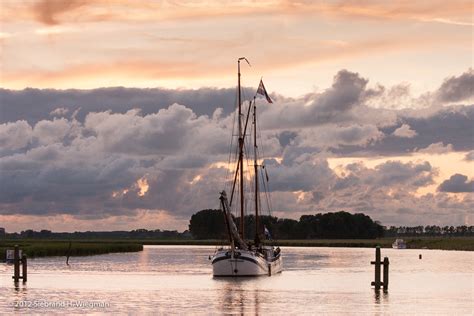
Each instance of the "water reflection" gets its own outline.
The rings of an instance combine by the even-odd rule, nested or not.
[[[236,278],[213,278],[222,294],[219,296],[219,304],[221,307],[223,313],[238,313],[242,315],[251,313],[252,314],[260,314],[260,292],[254,278],[240,277]],[[264,276],[259,279],[268,278]]]
[[[27,283],[21,282],[13,282],[12,280],[13,286],[14,284],[13,288],[15,293],[26,293],[27,291]]]
[[[208,256],[212,251],[212,247],[185,247],[155,246],[145,247],[144,252],[71,258],[69,267],[65,265],[63,257],[35,259],[30,260],[28,284],[15,284],[11,278],[13,267],[0,266],[0,315],[12,312],[25,312],[54,314],[75,313],[104,313],[111,314],[122,313],[141,314],[145,313],[202,314],[329,314],[359,313],[364,314],[472,314],[472,298],[473,254],[465,252],[424,251],[422,262],[418,259],[418,252],[383,250],[383,255],[390,257],[390,292],[374,291],[370,284],[373,278],[373,266],[369,264],[373,257],[373,249],[295,248],[283,248],[285,272],[271,277],[249,278],[213,278]],[[43,300],[50,301],[73,300],[99,300],[109,302],[110,306],[106,310],[100,309],[53,309],[37,310],[13,309],[14,302],[20,300]]]
[[[385,304],[389,303],[389,294],[388,290],[378,290],[374,289],[374,302],[377,304],[381,304],[381,303]]]

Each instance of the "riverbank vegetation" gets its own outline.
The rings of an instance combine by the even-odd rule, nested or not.
[[[313,247],[362,247],[371,248],[377,246],[390,248],[395,238],[403,238],[407,244],[407,248],[418,249],[433,249],[474,251],[474,226],[443,226],[385,227],[364,214],[352,214],[343,211],[332,213],[320,213],[313,215],[303,215],[298,220],[265,216],[260,217],[260,226],[263,233],[263,226],[269,230],[272,239],[282,246]],[[140,229],[125,231],[52,232],[48,230],[34,231],[30,229],[17,233],[8,233],[0,227],[0,260],[5,260],[5,249],[12,249],[16,243],[30,257],[59,256],[81,256],[123,252],[141,251],[144,245],[224,245],[228,243],[224,217],[220,210],[209,209],[200,211],[192,215],[188,230],[181,232],[174,230],[154,230]],[[255,216],[249,215],[244,218],[246,239],[253,240],[255,232]],[[240,218],[235,218],[235,223],[239,226]]]
[[[227,241],[223,239],[139,239],[131,241],[129,240],[90,240],[72,241],[70,251],[69,248],[69,241],[45,240],[30,240],[6,240],[0,241],[0,261],[5,261],[5,249],[13,249],[14,245],[18,244],[28,257],[65,256],[82,256],[126,252],[135,252],[143,250],[143,245],[175,245],[214,246],[227,245]],[[320,239],[308,240],[304,239],[296,240],[280,240],[276,241],[278,245],[285,247],[345,247],[372,248],[379,245],[383,248],[391,248],[394,238],[378,238],[376,239]],[[405,238],[408,249],[430,249],[449,250],[474,251],[474,237],[416,237],[414,238]],[[271,243],[274,241],[266,241],[266,243]]]
[[[19,245],[20,249],[30,258],[52,256],[83,256],[124,252],[135,252],[143,250],[143,244],[139,242],[107,241],[74,241],[70,243],[69,241],[45,240],[36,240],[29,239],[25,240],[0,240],[0,260],[5,260],[6,250],[9,249],[13,249],[14,245]]]
[[[378,246],[385,248],[391,248],[394,238],[378,238],[376,239],[317,239],[309,240],[305,239],[299,240],[290,240],[266,241],[266,243],[276,243],[280,246],[297,247],[334,247],[365,248],[372,248]],[[407,249],[428,249],[453,250],[474,251],[474,237],[422,237],[420,238],[408,238],[404,239],[407,244]],[[228,241],[221,239],[205,239],[203,240],[142,240],[143,244],[148,245],[227,245]]]

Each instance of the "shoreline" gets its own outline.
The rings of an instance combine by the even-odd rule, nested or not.
[[[143,244],[133,241],[116,241],[112,240],[108,241],[76,240],[67,241],[63,240],[0,240],[0,262],[5,261],[6,253],[6,249],[12,249],[16,245],[26,254],[28,258],[48,257],[59,256],[68,256],[72,257],[96,255],[102,254],[115,253],[137,252],[143,250]],[[71,243],[71,247],[69,247],[70,241]]]
[[[29,258],[59,256],[68,256],[68,252],[71,257],[78,256],[84,256],[114,253],[121,253],[142,251],[144,245],[190,245],[213,246],[226,245],[228,241],[222,240],[204,240],[184,239],[180,240],[164,239],[116,239],[88,240],[84,239],[78,240],[30,239],[9,239],[7,240],[0,240],[0,261],[4,261],[6,249],[12,249],[15,244],[19,245]],[[372,248],[379,246],[382,248],[392,248],[392,243],[395,238],[381,238],[379,239],[324,239],[302,240],[279,240],[275,242],[280,246],[295,247],[336,247],[359,248]],[[452,250],[457,251],[474,251],[474,237],[404,237],[408,249]],[[71,241],[71,249],[68,248]]]
[[[279,240],[275,242],[280,246],[297,247],[337,247],[360,248],[372,248],[379,246],[382,248],[392,248],[392,244],[396,238],[366,239],[324,239],[302,240]],[[407,244],[407,249],[420,249],[443,250],[466,251],[474,251],[474,237],[408,237],[403,238]],[[207,245],[211,246],[218,245],[225,245],[228,243],[223,240],[140,240],[145,245]]]

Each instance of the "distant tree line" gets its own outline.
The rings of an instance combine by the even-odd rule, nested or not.
[[[260,233],[262,233],[264,225],[269,230],[273,239],[308,239],[323,238],[342,239],[351,238],[366,239],[382,237],[384,233],[383,227],[378,223],[373,221],[369,216],[362,214],[351,214],[347,212],[342,211],[333,213],[321,213],[314,215],[303,215],[297,220],[267,216],[260,217]],[[227,238],[227,234],[223,214],[220,210],[205,209],[196,213],[190,219],[189,230],[193,237],[197,239],[223,239]],[[244,217],[244,225],[247,239],[253,239],[255,232],[255,218],[252,214]],[[239,226],[240,218],[235,218],[236,225]]]
[[[187,231],[181,232],[181,233],[175,230],[162,230],[158,229],[154,230],[140,229],[129,231],[97,231],[75,232],[71,233],[65,232],[53,232],[49,230],[34,231],[34,230],[29,229],[18,233],[5,233],[2,238],[15,239],[191,239],[191,234]]]
[[[360,213],[355,214],[342,211],[333,213],[321,213],[314,215],[304,215],[298,220],[268,216],[260,216],[260,231],[263,232],[263,226],[267,227],[273,239],[316,239],[320,238],[341,239],[368,239],[380,237],[405,237],[428,236],[465,237],[474,236],[474,226],[438,226],[434,225],[422,226],[395,226],[385,227],[368,216]],[[0,239],[87,239],[174,239],[227,239],[227,233],[223,214],[220,210],[206,209],[192,215],[189,225],[189,230],[182,232],[175,230],[156,230],[139,229],[128,231],[91,231],[70,233],[66,232],[53,232],[49,230],[34,231],[30,229],[15,233],[9,233],[0,227]],[[246,239],[253,239],[255,231],[255,218],[252,214],[244,217],[245,223]],[[239,226],[240,218],[234,218],[235,224]]]
[[[385,228],[385,236],[389,237],[418,236],[474,236],[474,226],[443,226],[430,225],[426,226],[414,226],[410,227],[406,226],[402,226],[398,227],[394,226],[390,226],[389,228]]]

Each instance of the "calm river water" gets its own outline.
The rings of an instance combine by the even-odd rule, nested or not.
[[[136,314],[232,314],[292,315],[307,314],[354,315],[409,314],[472,315],[474,311],[474,252],[382,249],[382,257],[388,256],[390,260],[390,285],[387,293],[376,293],[370,286],[374,273],[370,261],[374,259],[375,249],[341,248],[309,248],[283,247],[284,273],[270,277],[235,279],[214,279],[208,257],[214,251],[214,247],[186,246],[146,246],[143,252],[70,258],[70,266],[65,266],[65,257],[57,257],[29,260],[29,281],[15,289],[11,276],[13,268],[0,262],[0,314],[11,313]]]

